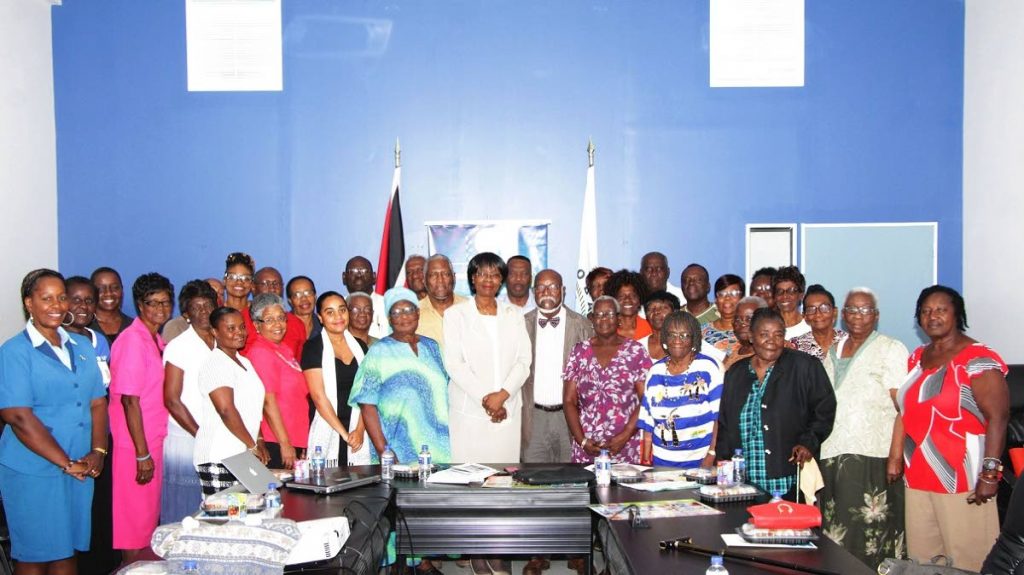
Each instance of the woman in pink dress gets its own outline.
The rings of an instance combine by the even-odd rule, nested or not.
[[[161,325],[167,321],[173,308],[173,287],[168,279],[155,273],[141,275],[131,288],[138,316],[118,337],[111,350],[110,425],[113,438],[112,461],[113,491],[113,547],[122,551],[125,565],[136,560],[141,552],[149,546],[151,536],[159,521],[164,439],[167,435],[168,413],[163,401],[163,376],[162,353],[165,344],[158,332]]]
[[[603,449],[607,449],[614,462],[640,463],[640,435],[637,429],[639,409],[648,370],[652,364],[644,345],[618,334],[619,302],[610,296],[601,296],[594,303],[592,317],[595,329],[595,336],[576,345],[568,358],[563,375],[564,384],[563,401],[564,411],[573,441],[573,463],[590,462]]]

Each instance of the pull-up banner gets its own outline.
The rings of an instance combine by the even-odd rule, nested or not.
[[[478,253],[488,251],[496,253],[505,260],[514,255],[521,255],[530,258],[534,274],[547,267],[548,249],[548,228],[551,221],[531,220],[481,220],[477,221],[443,221],[425,222],[428,229],[428,251],[430,255],[440,253],[451,259],[456,275],[455,292],[468,297],[469,289],[466,271],[469,260]]]

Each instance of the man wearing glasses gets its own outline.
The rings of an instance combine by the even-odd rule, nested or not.
[[[370,294],[374,310],[372,322],[369,328],[369,336],[378,339],[384,337],[390,332],[390,328],[384,306],[383,296],[374,292],[376,277],[371,262],[363,256],[353,256],[347,263],[342,276],[342,282],[350,294],[361,292]]]

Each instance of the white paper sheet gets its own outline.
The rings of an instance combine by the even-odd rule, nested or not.
[[[710,87],[799,87],[804,85],[805,52],[804,37],[804,0],[710,0]]]
[[[432,473],[427,480],[428,483],[457,484],[467,485],[471,483],[484,481],[486,478],[498,472],[497,470],[480,464],[472,463],[465,463]]]
[[[283,90],[281,0],[186,0],[187,81],[189,91],[279,91]]]

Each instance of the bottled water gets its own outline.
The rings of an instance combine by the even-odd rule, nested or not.
[[[282,505],[281,493],[277,488],[277,484],[272,482],[268,484],[268,488],[264,496],[265,506],[269,515],[276,516],[276,514],[280,512]]]
[[[200,575],[197,562],[194,560],[186,560],[182,562],[182,569],[181,573],[184,575]]]
[[[746,464],[742,449],[736,448],[732,460],[733,464],[734,484],[742,484],[746,482]]]
[[[728,575],[728,571],[724,566],[724,558],[720,555],[711,556],[711,561],[710,565],[704,575]]]
[[[429,478],[432,464],[432,457],[427,444],[422,444],[421,451],[418,456],[419,478],[422,482]]]
[[[600,453],[596,459],[594,468],[597,486],[609,486],[611,482],[611,459],[607,449],[601,449]]]
[[[323,477],[324,475],[326,464],[324,452],[322,446],[318,445],[314,448],[314,453],[310,463],[311,463],[310,475],[314,478]]]
[[[389,482],[393,479],[394,475],[393,467],[395,462],[396,456],[390,445],[386,445],[384,452],[380,455],[381,469],[381,480],[385,482]]]

